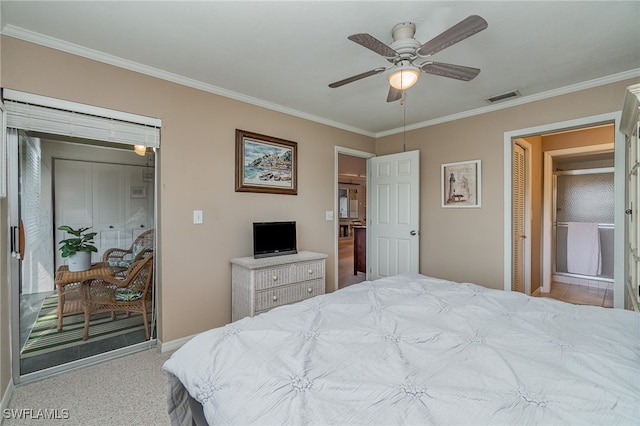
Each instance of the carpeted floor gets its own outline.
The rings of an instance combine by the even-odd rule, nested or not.
[[[21,351],[21,358],[32,357],[84,343],[82,339],[84,324],[84,314],[71,315],[64,318],[62,331],[57,331],[57,317],[56,310],[58,301],[56,293],[45,298],[33,328]],[[120,313],[113,321],[109,313],[93,315],[89,329],[89,339],[87,343],[93,342],[122,334],[144,329],[142,316],[138,314],[129,316],[125,313]]]
[[[16,387],[7,408],[3,412],[3,426],[10,425],[58,424],[67,426],[84,425],[90,426],[149,425],[157,426],[170,425],[170,420],[167,413],[166,394],[167,379],[161,365],[170,357],[171,352],[162,353],[155,347],[137,353],[66,373],[37,382]],[[57,415],[58,419],[36,418],[38,414],[44,415],[46,413]],[[22,415],[21,419],[15,417]]]

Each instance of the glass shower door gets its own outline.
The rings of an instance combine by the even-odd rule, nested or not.
[[[555,273],[562,275],[572,275],[568,272],[567,263],[567,240],[569,222],[585,222],[598,224],[602,262],[601,271],[597,278],[613,281],[614,218],[614,204],[615,200],[614,183],[614,173],[609,168],[603,169],[590,169],[576,170],[556,173],[556,258]]]

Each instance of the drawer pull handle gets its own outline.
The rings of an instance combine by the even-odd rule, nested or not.
[[[278,296],[274,295],[272,298],[272,299],[274,302],[278,300]]]
[[[274,280],[272,281],[277,281],[278,277],[274,275],[272,279]]]
[[[308,290],[308,293],[312,293],[313,291],[313,289],[312,288],[308,288],[307,292]]]
[[[309,269],[308,272],[310,275],[313,274],[313,270],[311,269]]]

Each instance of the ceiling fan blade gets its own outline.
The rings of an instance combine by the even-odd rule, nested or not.
[[[347,78],[330,84],[329,85],[330,88],[336,88],[346,84],[351,83],[364,78],[377,74],[386,70],[388,68],[380,67],[357,75],[355,75]]]
[[[488,24],[482,17],[475,15],[471,15],[457,24],[442,33],[424,44],[416,52],[421,56],[426,56],[431,55],[467,38],[487,28]]]
[[[390,86],[387,98],[387,102],[393,102],[398,100],[402,98],[403,92],[403,90],[400,90]]]
[[[422,70],[427,73],[446,77],[465,81],[469,81],[476,77],[480,73],[480,69],[458,65],[435,62],[429,62],[421,66]]]
[[[366,48],[371,50],[376,53],[385,57],[394,57],[398,55],[396,51],[384,43],[367,33],[359,33],[348,36],[348,39]]]

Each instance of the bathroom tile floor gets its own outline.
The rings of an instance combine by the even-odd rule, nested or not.
[[[603,307],[613,307],[613,291],[611,290],[590,287],[579,285],[553,282],[551,286],[551,293],[540,293],[536,292],[535,296],[540,297],[547,297],[575,304],[602,306]]]

